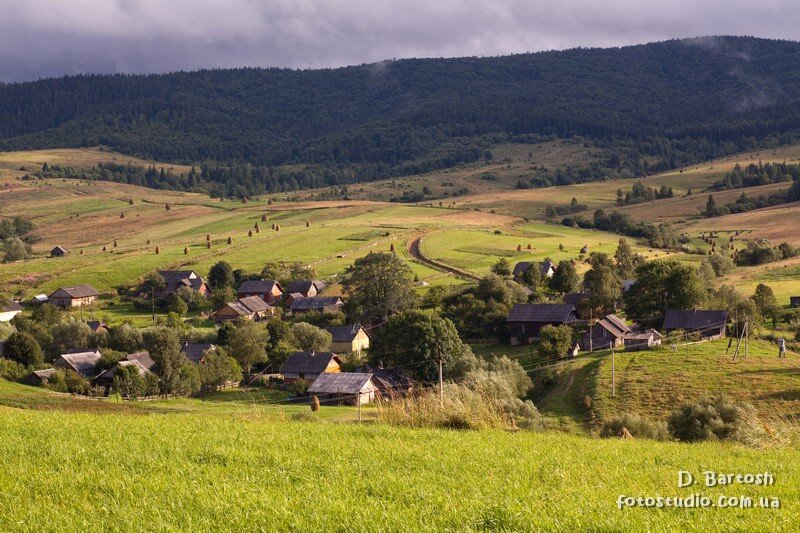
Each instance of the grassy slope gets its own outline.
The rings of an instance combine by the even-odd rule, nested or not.
[[[280,422],[263,416],[233,417],[182,415],[127,416],[29,412],[0,408],[0,530],[128,530],[133,523],[144,529],[366,530],[414,531],[427,530],[624,530],[663,530],[689,528],[704,530],[791,530],[797,522],[800,479],[800,454],[795,450],[754,451],[723,444],[682,445],[639,441],[598,440],[559,434],[409,430],[373,425]],[[617,495],[690,495],[696,491],[716,498],[720,494],[781,497],[784,507],[780,510],[689,510],[615,509]],[[779,482],[771,488],[744,487],[676,489],[677,470],[701,472],[709,468],[727,472],[773,472]]]

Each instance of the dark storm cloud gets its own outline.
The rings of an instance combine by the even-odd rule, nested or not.
[[[795,0],[662,1],[626,0],[479,0],[93,0],[0,0],[0,81],[15,81],[82,72],[133,73],[243,66],[324,67],[376,62],[388,58],[493,55],[581,46],[612,46],[699,35],[731,34],[794,39],[800,38],[800,13]]]

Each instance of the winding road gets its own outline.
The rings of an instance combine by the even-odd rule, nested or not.
[[[450,273],[458,277],[474,281],[480,281],[480,277],[469,272],[461,270],[441,262],[428,258],[421,252],[420,245],[422,236],[418,236],[409,241],[407,248],[409,255],[415,260],[425,265],[437,270]]]

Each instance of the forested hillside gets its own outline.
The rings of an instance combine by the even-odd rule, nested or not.
[[[294,188],[357,182],[425,171],[492,156],[485,150],[498,141],[535,142],[544,136],[581,137],[607,150],[607,160],[574,178],[585,181],[602,178],[611,170],[633,177],[762,145],[789,142],[800,136],[800,43],[735,37],[686,39],[613,49],[579,49],[489,58],[412,59],[335,69],[310,70],[260,69],[215,70],[143,76],[85,75],[0,86],[0,150],[103,145],[140,157],[184,163],[222,162],[224,166],[250,164],[254,170],[233,172],[205,169],[209,181],[249,180],[246,193],[276,190],[273,168],[298,165],[282,187]]]

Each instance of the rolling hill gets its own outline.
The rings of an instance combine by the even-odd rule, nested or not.
[[[548,136],[583,137],[604,150],[604,158],[567,177],[549,177],[553,180],[590,181],[613,174],[634,176],[675,167],[763,145],[785,143],[797,137],[800,125],[799,43],[736,37],[708,37],[610,49],[582,49],[486,58],[412,59],[335,69],[311,70],[248,69],[216,70],[140,76],[84,75],[0,86],[0,150],[106,145],[129,155],[185,164],[213,161],[235,164],[246,162],[263,168],[235,178],[248,184],[250,194],[283,187],[303,188],[365,181],[402,174],[413,174],[491,157],[486,148],[503,141],[537,142]],[[233,177],[216,175],[208,180],[230,182]],[[279,173],[292,177],[280,182]]]

